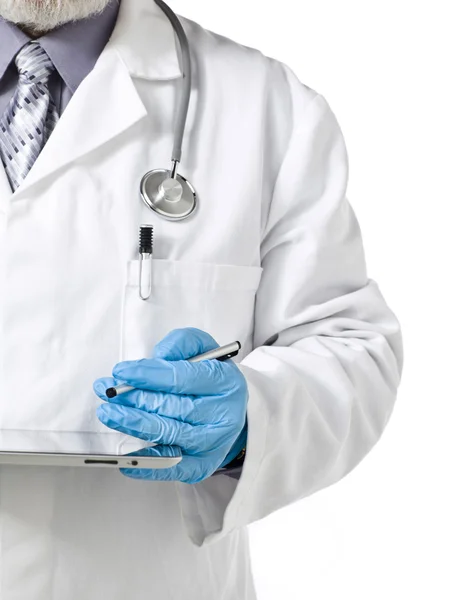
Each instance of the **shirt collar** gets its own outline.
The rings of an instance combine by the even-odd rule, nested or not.
[[[90,18],[68,23],[52,31],[37,39],[49,56],[63,80],[73,94],[82,81],[91,71],[113,32],[120,6],[120,0],[111,0],[103,12]],[[31,38],[18,27],[0,17],[0,81],[8,67],[20,50]]]

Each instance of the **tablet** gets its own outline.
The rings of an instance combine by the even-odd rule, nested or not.
[[[0,464],[39,466],[49,466],[121,468],[155,469],[170,468],[179,463],[182,457],[179,447],[158,446],[118,432],[63,432],[47,431],[13,430],[0,430]]]

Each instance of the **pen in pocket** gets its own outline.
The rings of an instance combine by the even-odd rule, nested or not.
[[[153,226],[145,224],[140,226],[139,249],[139,295],[142,300],[147,300],[150,298],[152,291],[152,265],[153,243]]]

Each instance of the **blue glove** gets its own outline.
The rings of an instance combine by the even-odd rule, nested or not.
[[[153,480],[176,480],[188,483],[195,483],[203,480],[235,458],[246,445],[246,414],[248,390],[244,376],[232,360],[222,361],[212,360],[190,363],[186,359],[218,347],[217,343],[209,334],[194,328],[172,330],[154,349],[153,358],[119,363],[113,368],[113,378],[102,378],[95,381],[93,390],[105,403],[97,409],[98,419],[108,427],[132,436],[163,446],[180,446],[184,459],[171,469],[121,469],[124,474],[135,478]],[[137,388],[111,399],[106,398],[105,389],[122,383],[130,385]]]

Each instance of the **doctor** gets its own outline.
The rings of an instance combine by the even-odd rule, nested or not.
[[[0,272],[1,328],[0,424],[1,428],[82,431],[121,431],[159,444],[155,451],[164,452],[167,445],[179,445],[185,458],[176,469],[161,471],[1,467],[0,472],[0,599],[5,600],[149,600],[254,600],[246,525],[336,482],[357,465],[379,439],[392,411],[402,366],[400,331],[375,282],[367,277],[359,227],[345,196],[348,172],[346,149],[338,123],[324,98],[300,82],[286,65],[180,18],[191,48],[192,86],[179,173],[194,185],[198,201],[196,212],[178,223],[163,218],[140,201],[140,180],[147,171],[169,166],[185,71],[180,44],[167,16],[153,0],[0,0]],[[139,297],[138,228],[145,222],[154,224],[153,291],[147,302]],[[243,348],[236,362],[190,364],[185,358],[238,339]],[[108,402],[105,387],[126,382],[137,389]]]

